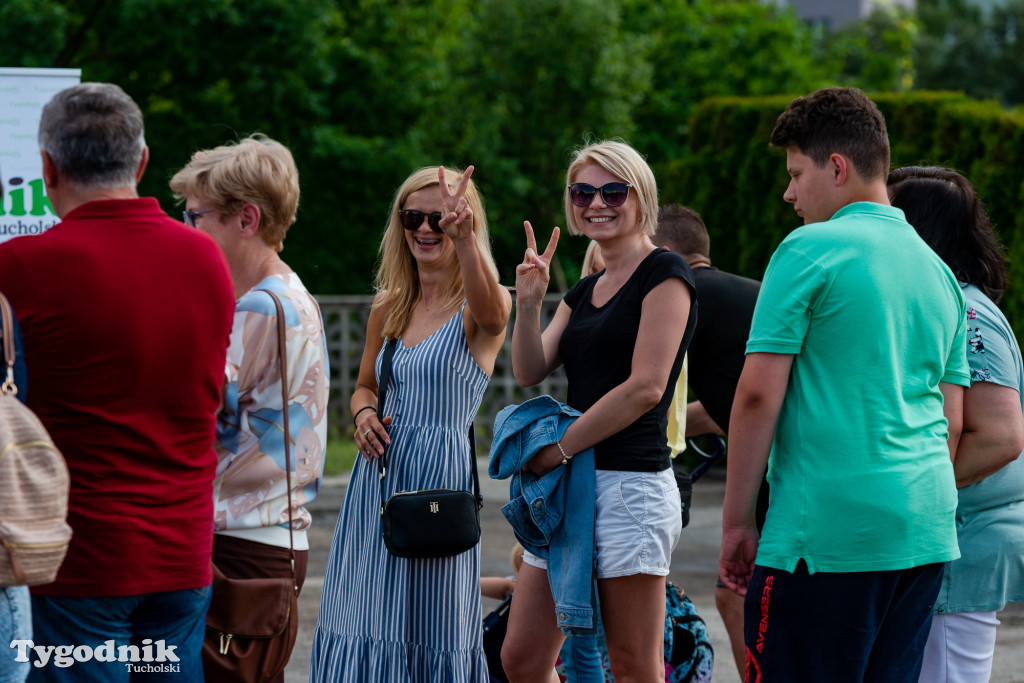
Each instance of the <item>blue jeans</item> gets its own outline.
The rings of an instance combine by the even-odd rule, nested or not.
[[[17,651],[13,649],[7,650],[8,645],[15,640],[32,639],[32,624],[30,600],[28,588],[20,586],[0,588],[0,683],[22,683],[29,673],[29,662],[16,662]]]
[[[603,630],[600,634],[590,635],[569,635],[565,640],[559,654],[567,681],[574,683],[603,683],[606,679],[602,662],[599,640],[603,640]]]
[[[201,588],[152,593],[134,596],[89,598],[32,596],[32,612],[36,646],[71,646],[76,648],[75,656],[65,649],[62,667],[55,664],[60,651],[51,652],[44,667],[36,667],[39,652],[34,652],[30,681],[89,683],[124,683],[131,681],[199,682],[203,680],[201,652],[205,628],[205,617],[211,598],[210,585]],[[84,653],[90,647],[96,656],[78,657],[79,651]],[[99,661],[101,651],[103,659],[118,661]]]

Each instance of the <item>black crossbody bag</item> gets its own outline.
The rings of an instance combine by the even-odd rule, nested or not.
[[[482,503],[477,467],[474,432],[472,424],[469,429],[470,451],[474,491],[450,489],[429,489],[414,491],[399,491],[385,501],[384,479],[386,470],[386,453],[378,458],[377,463],[380,479],[382,535],[390,555],[405,558],[425,558],[454,556],[472,548],[479,542],[481,532],[479,514]],[[387,342],[383,356],[378,401],[379,410],[384,410],[384,401],[391,372],[392,359],[397,345],[397,338]],[[422,457],[432,457],[430,453],[423,453]]]

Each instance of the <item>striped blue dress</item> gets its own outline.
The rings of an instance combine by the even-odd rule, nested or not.
[[[482,647],[482,617],[479,578],[480,546],[452,558],[406,559],[392,557],[383,544],[380,519],[380,488],[376,464],[357,457],[330,550],[311,658],[310,681],[362,683],[387,682],[485,683],[489,677]],[[392,415],[385,489],[388,496],[397,491],[430,488],[472,488],[468,434],[489,378],[469,353],[461,311],[425,340],[410,349],[400,339],[392,362],[392,374],[381,416]],[[381,358],[378,354],[376,371],[379,379]]]

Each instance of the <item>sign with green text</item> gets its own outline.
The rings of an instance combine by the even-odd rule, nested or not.
[[[80,83],[81,69],[41,69],[0,67],[0,183],[0,242],[22,235],[40,234],[60,221],[46,196],[37,136],[42,108],[56,92]]]

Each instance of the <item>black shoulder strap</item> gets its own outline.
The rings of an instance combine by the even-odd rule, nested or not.
[[[383,411],[385,406],[385,397],[390,379],[392,360],[397,347],[397,338],[387,341],[382,358],[381,372],[378,393],[378,411]],[[475,435],[474,425],[471,423],[468,434],[471,448],[471,464],[474,486],[474,493],[478,508],[482,508],[483,499],[480,490],[476,452]],[[377,459],[380,483],[381,503],[381,510],[383,514],[386,499],[384,487],[384,479],[386,468],[386,446],[385,453]]]

